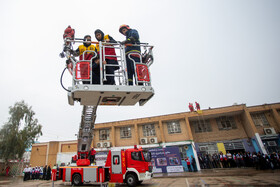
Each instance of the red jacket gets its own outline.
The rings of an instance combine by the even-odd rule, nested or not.
[[[97,152],[93,149],[91,149],[90,154],[91,155],[95,155],[96,153]]]

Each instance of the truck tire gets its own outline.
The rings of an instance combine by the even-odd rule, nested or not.
[[[128,174],[126,178],[126,182],[128,186],[133,187],[131,186],[136,186],[136,185],[138,182],[137,177],[133,174]]]
[[[72,177],[72,184],[76,186],[78,186],[82,184],[81,178],[80,174],[74,174]]]

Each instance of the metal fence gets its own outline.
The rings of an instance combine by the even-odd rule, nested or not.
[[[23,171],[27,164],[28,166],[29,164],[29,162],[19,161],[15,161],[11,162],[8,162],[6,165],[4,162],[0,162],[0,174],[2,175],[6,175],[6,170],[8,166],[9,168],[9,170],[8,175],[11,176],[21,176],[23,175]]]

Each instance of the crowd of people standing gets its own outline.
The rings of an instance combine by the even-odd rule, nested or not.
[[[24,172],[24,177],[23,179],[24,181],[29,180],[40,180],[38,179],[46,180],[50,180],[51,178],[51,166],[49,165],[50,166],[45,165],[45,167],[41,167],[37,166],[32,168],[31,166],[26,166],[26,167],[23,172]]]
[[[223,168],[230,168],[239,167],[237,168],[246,167],[254,167],[257,169],[263,170],[268,169],[280,169],[280,153],[265,154],[253,152],[253,153],[249,152],[239,153],[233,153],[228,152],[225,154],[221,153],[219,154],[215,153],[211,155],[212,154],[199,154],[198,157],[199,162],[201,169]]]

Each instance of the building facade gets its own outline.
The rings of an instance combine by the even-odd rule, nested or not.
[[[247,151],[254,152],[261,152],[265,154],[280,151],[280,142],[279,138],[280,126],[280,103],[274,103],[248,107],[244,104],[198,111],[192,112],[187,112],[144,118],[96,124],[94,133],[93,144],[97,151],[107,152],[109,149],[126,148],[138,145],[153,152],[155,160],[152,162],[156,168],[161,168],[158,166],[167,166],[163,170],[168,172],[168,170],[181,170],[175,166],[186,164],[180,161],[192,156],[195,158],[198,171],[200,169],[197,155],[204,153],[230,152],[234,153]],[[77,141],[66,141],[64,142],[53,142],[33,144],[30,161],[32,165],[41,165],[57,163],[59,159],[68,154],[70,156],[76,153],[77,149]],[[156,157],[162,154],[170,160],[161,158]],[[176,147],[177,151],[171,150],[172,147]],[[178,159],[178,163],[173,161]]]

